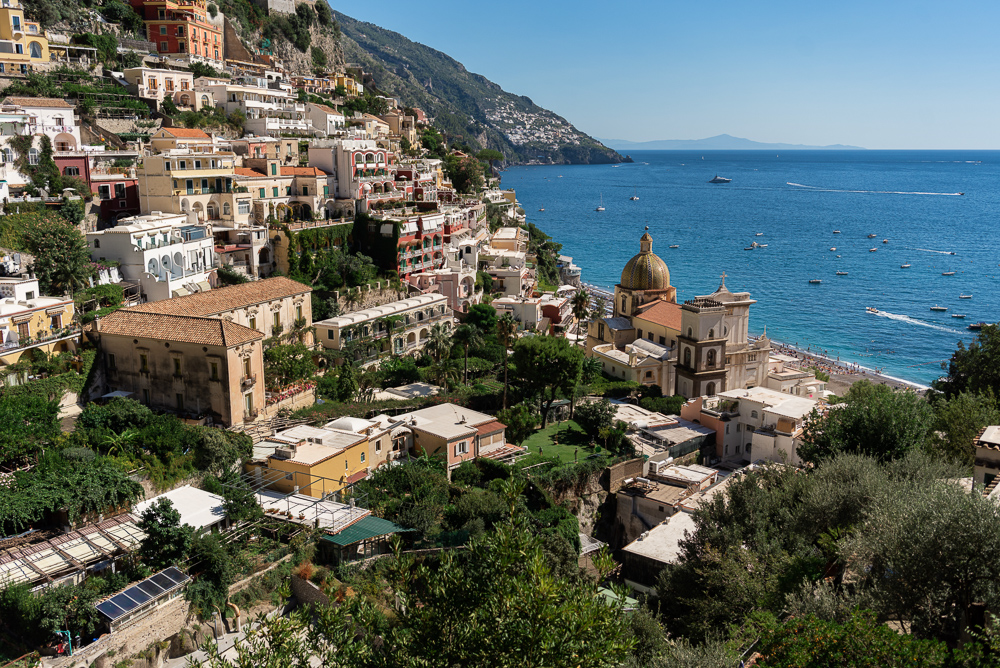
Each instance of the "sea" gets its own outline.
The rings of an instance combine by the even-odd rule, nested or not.
[[[774,341],[880,371],[888,376],[924,385],[943,375],[942,362],[947,362],[959,341],[973,341],[969,323],[1000,321],[1000,244],[995,237],[1000,221],[1000,151],[648,151],[631,153],[632,164],[510,167],[502,175],[502,188],[514,188],[529,221],[554,238],[582,269],[584,282],[612,290],[627,260],[639,251],[639,239],[647,227],[654,240],[653,251],[666,261],[679,302],[716,291],[725,272],[725,285],[732,291],[749,291],[757,303],[751,308],[750,333],[765,333]],[[708,183],[716,175],[733,180],[725,185]],[[948,308],[944,313],[930,310],[934,305]],[[767,246],[745,250],[755,242]],[[603,200],[604,212],[594,211]]]

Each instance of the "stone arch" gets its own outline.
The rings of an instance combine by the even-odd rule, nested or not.
[[[71,151],[76,150],[77,146],[76,138],[71,133],[61,132],[55,136],[52,142],[53,150],[60,151]]]
[[[231,215],[231,206],[228,202],[224,202],[226,203],[223,203],[223,213],[226,217],[227,216]]]
[[[190,99],[191,99],[189,94],[183,93],[185,94],[181,94],[179,98],[180,106],[190,106]]]
[[[196,201],[192,206],[192,210],[196,215],[199,221],[204,219],[204,208],[201,202]]]
[[[691,368],[691,348],[685,348],[684,355],[684,366]]]
[[[707,351],[706,361],[708,366],[711,367],[715,366],[716,362],[716,353],[714,349],[711,349]]]
[[[266,264],[270,263],[270,251],[266,246],[260,249],[258,254],[259,264]]]
[[[715,387],[716,387],[714,382],[710,382],[707,384],[706,391],[706,396],[714,396],[715,394]]]
[[[190,212],[190,204],[189,202],[186,198],[181,200],[181,208],[182,212],[186,212],[184,213]]]
[[[209,202],[206,208],[207,219],[214,220],[218,218],[218,209],[216,203],[212,202]]]
[[[429,330],[426,328],[424,328],[420,330],[419,335],[421,341],[425,341],[428,339],[429,335]]]
[[[412,331],[407,334],[406,339],[407,345],[412,344],[416,342],[416,334]]]

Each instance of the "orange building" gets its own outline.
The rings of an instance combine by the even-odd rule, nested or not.
[[[221,65],[224,57],[224,41],[222,29],[213,24],[209,17],[205,0],[131,0],[132,7],[142,16],[146,23],[148,40],[157,44],[158,53],[206,61]]]

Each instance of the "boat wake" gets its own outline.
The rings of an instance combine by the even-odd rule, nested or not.
[[[916,248],[907,248],[907,250],[912,250],[926,252],[941,254],[951,255],[955,254],[953,252],[930,249]]]
[[[864,193],[873,194],[890,194],[913,195],[946,196],[961,196],[963,193],[956,192],[952,193],[928,192],[894,191],[858,190],[838,189],[831,189],[808,185],[789,182],[785,185],[807,189],[818,192]]]
[[[949,333],[958,333],[957,330],[916,319],[909,316],[899,314],[895,314],[883,311],[879,311],[876,315],[900,322],[905,322],[910,324],[917,325]]]

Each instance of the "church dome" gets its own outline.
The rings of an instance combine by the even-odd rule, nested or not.
[[[652,238],[647,231],[640,240],[640,253],[631,258],[626,265],[621,276],[620,286],[625,289],[641,291],[654,290],[660,290],[670,287],[669,271],[665,262],[652,252]]]

